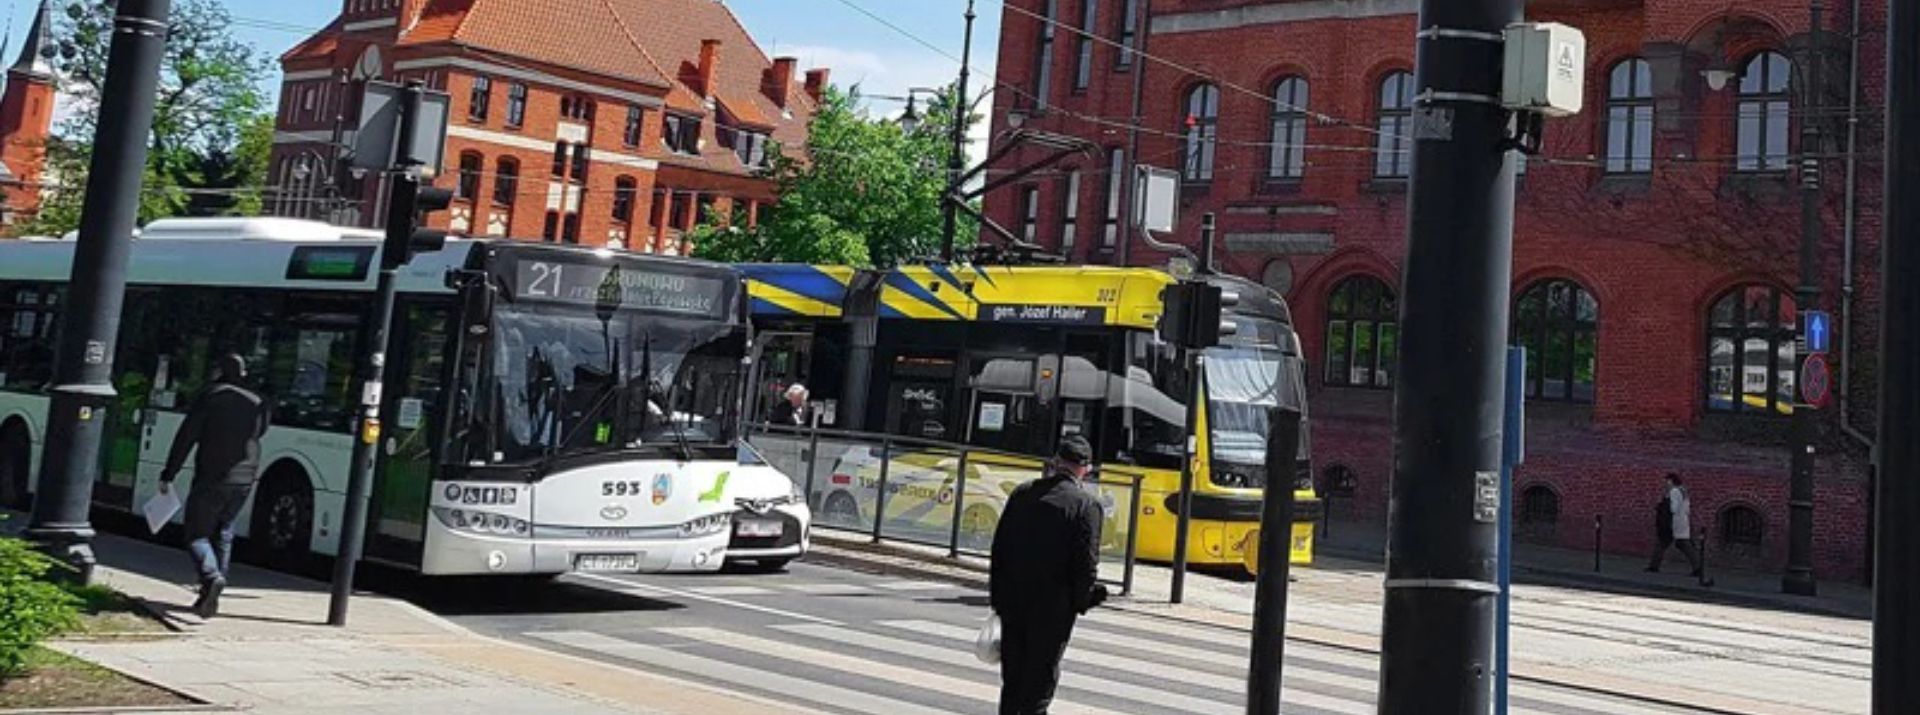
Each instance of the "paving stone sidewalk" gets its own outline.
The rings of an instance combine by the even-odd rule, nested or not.
[[[104,534],[99,538],[100,582],[143,601],[165,615],[177,634],[152,639],[54,642],[51,647],[210,703],[178,712],[240,711],[270,715],[416,715],[445,712],[556,714],[725,715],[792,711],[779,704],[723,692],[693,683],[481,636],[403,601],[372,594],[355,595],[346,629],[324,626],[328,600],[326,584],[237,564],[222,603],[222,615],[204,623],[186,609],[194,597],[192,571],[180,549]]]

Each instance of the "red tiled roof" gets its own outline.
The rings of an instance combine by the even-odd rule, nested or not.
[[[281,58],[282,63],[316,59],[328,59],[339,48],[342,21],[337,17],[333,22],[284,53]]]
[[[662,87],[670,86],[670,80],[640,44],[636,43],[624,20],[615,10],[611,0],[432,0],[419,19],[400,39],[402,45],[452,43],[550,64]]]

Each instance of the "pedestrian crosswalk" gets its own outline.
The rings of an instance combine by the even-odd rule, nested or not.
[[[924,617],[733,623],[658,623],[631,631],[543,630],[523,634],[536,641],[730,691],[750,693],[793,705],[797,711],[871,715],[922,715],[994,712],[999,686],[998,667],[980,663],[972,653],[977,624],[957,619],[979,609],[942,610]],[[1145,713],[1188,713],[1230,715],[1244,712],[1247,634],[1169,621],[1145,615],[1103,609],[1080,621],[1070,646],[1053,712],[1083,715],[1133,715]],[[1288,644],[1283,712],[1310,715],[1372,715],[1377,684],[1377,655],[1302,643]],[[1646,715],[1687,712],[1527,682],[1515,682],[1512,712],[1533,715]],[[914,593],[952,587],[903,585],[916,582],[879,582],[835,589],[752,586],[774,594]],[[751,596],[759,592],[715,591],[708,587],[707,597]]]

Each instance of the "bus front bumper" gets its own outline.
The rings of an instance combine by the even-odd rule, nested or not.
[[[728,531],[682,539],[640,539],[624,538],[576,539],[512,537],[460,532],[434,522],[428,526],[427,544],[422,555],[421,573],[428,575],[554,575],[574,572],[593,573],[693,573],[718,571],[724,565],[729,537]]]

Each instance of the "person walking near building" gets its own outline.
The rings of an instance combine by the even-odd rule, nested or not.
[[[1699,580],[1703,586],[1709,586],[1713,583],[1705,574],[1700,552],[1692,537],[1690,518],[1691,505],[1688,494],[1679,475],[1670,472],[1665,478],[1665,492],[1656,509],[1656,527],[1658,546],[1646,571],[1656,573],[1660,572],[1666,554],[1670,547],[1677,547],[1688,560],[1691,569],[1691,576]]]
[[[1010,495],[995,534],[991,550],[990,599],[992,610],[1002,621],[1001,661],[1003,683],[999,711],[1003,715],[1044,715],[1049,709],[1060,675],[1061,663],[1077,617],[1105,601],[1108,590],[1097,582],[1100,537],[1105,517],[1101,505],[1081,483],[1091,473],[1092,449],[1084,437],[1072,436],[1064,438],[1042,478],[1022,485]]]
[[[244,359],[231,353],[220,359],[217,378],[193,402],[175,439],[161,477],[161,490],[170,491],[188,454],[193,452],[195,473],[186,502],[184,530],[188,551],[200,577],[200,591],[193,610],[204,619],[216,615],[230,565],[235,520],[251,494],[259,467],[259,441],[270,424],[270,410],[262,396],[242,386],[247,373]]]

